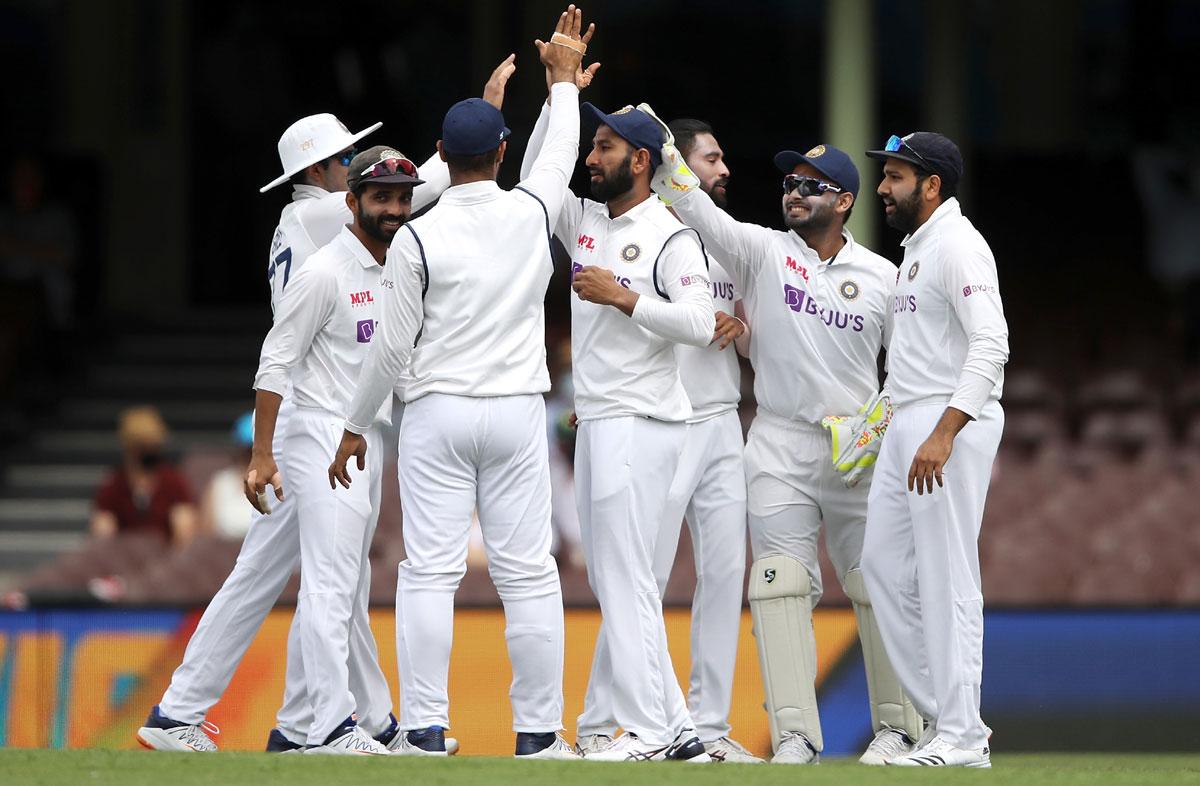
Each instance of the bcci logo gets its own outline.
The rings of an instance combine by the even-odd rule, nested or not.
[[[840,285],[839,290],[842,297],[848,301],[853,301],[860,295],[860,289],[856,282],[850,280],[846,280]]]
[[[816,158],[822,156],[826,151],[826,147],[822,144],[814,147],[805,154],[805,158]]]
[[[630,263],[635,261],[640,257],[641,251],[640,247],[636,243],[631,243],[621,248],[620,255],[623,262]]]
[[[919,261],[914,261],[908,272],[907,277],[910,282],[913,281],[918,273],[920,264],[919,265]]]
[[[764,579],[768,584],[773,582],[776,577],[776,570],[773,568],[767,568],[764,572]]]

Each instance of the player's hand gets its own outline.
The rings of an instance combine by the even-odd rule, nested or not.
[[[920,495],[927,492],[932,494],[935,480],[939,488],[943,486],[943,468],[951,455],[954,437],[942,435],[936,431],[919,446],[913,459],[908,475],[908,491],[915,491]]]
[[[572,411],[569,417],[568,422],[568,426],[572,429],[578,429],[578,417],[576,412]]]
[[[572,281],[572,289],[582,300],[603,305],[611,305],[619,307],[632,296],[635,303],[637,295],[622,287],[615,279],[613,272],[607,269],[594,266],[585,266],[575,274]]]
[[[575,85],[580,92],[589,87],[593,80],[596,73],[601,66],[601,62],[596,62],[585,68],[580,67],[576,72],[575,79]],[[551,73],[548,68],[546,71],[546,83],[548,93],[553,83]],[[549,97],[547,100],[549,104]]]
[[[367,450],[367,444],[364,436],[345,430],[332,463],[328,469],[328,476],[331,488],[336,490],[338,482],[345,488],[349,488],[352,482],[348,469],[348,463],[351,456],[357,456],[357,467],[359,471],[365,471],[365,457]]]
[[[715,310],[716,324],[714,333],[713,342],[718,344],[718,350],[723,350],[746,332],[746,327],[740,318],[719,310]]]
[[[572,4],[560,15],[554,33],[549,43],[537,39],[534,43],[541,61],[547,70],[550,83],[565,82],[577,83],[577,75],[582,69],[582,59],[596,26],[592,23],[583,32],[582,11]]]
[[[500,63],[492,73],[484,87],[482,98],[498,110],[502,109],[507,82],[516,69],[515,62],[515,54],[511,54]]]
[[[266,494],[266,488],[269,484],[273,489],[276,500],[284,501],[284,495],[281,476],[273,456],[269,453],[264,455],[256,453],[252,455],[244,480],[244,492],[247,499],[253,507],[261,513],[266,514],[270,512],[269,499]]]

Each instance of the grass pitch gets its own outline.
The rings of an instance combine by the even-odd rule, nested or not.
[[[514,784],[522,786],[703,786],[707,784],[836,786],[866,784],[987,784],[991,786],[1103,786],[1200,784],[1200,755],[1002,754],[993,757],[993,770],[866,768],[849,759],[825,761],[817,768],[750,765],[692,765],[673,763],[616,764],[577,762],[519,762],[508,759],[461,756],[443,760],[286,756],[252,753],[192,754],[84,749],[80,750],[0,750],[0,784],[7,786],[170,786],[207,785],[297,786],[364,783],[406,783],[424,786]]]

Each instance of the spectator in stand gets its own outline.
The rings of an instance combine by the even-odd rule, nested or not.
[[[101,486],[96,495],[90,525],[91,534],[97,538],[111,538],[120,533],[157,533],[174,545],[181,546],[190,541],[195,534],[197,518],[190,488],[179,471],[167,463],[164,453],[168,430],[157,409],[149,405],[126,409],[120,416],[118,433],[123,455],[122,462]]]
[[[233,446],[228,463],[211,477],[202,495],[200,519],[202,532],[214,534],[223,539],[237,541],[244,539],[254,517],[254,509],[245,498],[243,480],[246,467],[250,462],[253,439],[253,411],[241,415],[234,424],[231,436]]]

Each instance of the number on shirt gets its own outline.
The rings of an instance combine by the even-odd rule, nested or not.
[[[286,288],[290,274],[290,270],[292,258],[292,252],[290,247],[284,249],[275,257],[273,265],[269,267],[268,274],[268,281],[272,283],[279,267],[282,265],[284,268],[281,291]]]

